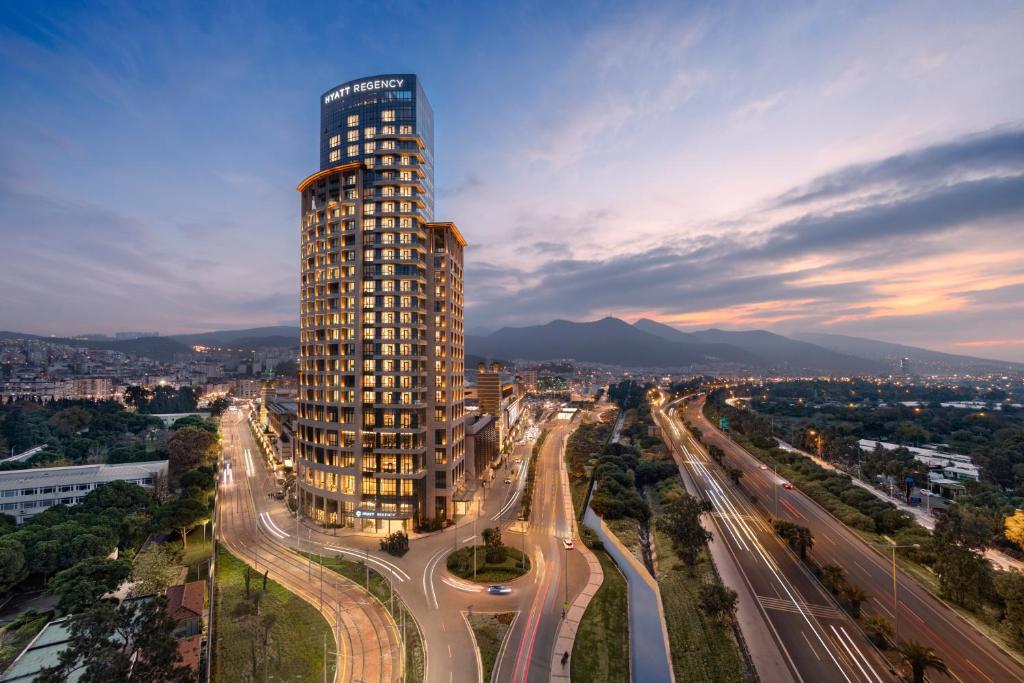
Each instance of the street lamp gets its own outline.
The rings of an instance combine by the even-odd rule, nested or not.
[[[893,544],[886,544],[891,548],[892,558],[893,599],[893,610],[894,642],[898,642],[898,608],[897,585],[896,562],[896,549],[907,549],[912,548],[916,549],[921,547],[919,543],[901,545]]]

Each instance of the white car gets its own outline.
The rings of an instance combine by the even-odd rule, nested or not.
[[[512,479],[507,477],[507,478],[504,479],[504,483],[507,485],[512,483]]]
[[[761,470],[767,470],[768,468],[769,467],[765,464],[761,464],[760,467]]]
[[[562,539],[563,545],[565,549],[569,550],[574,549],[574,539],[566,537]]]

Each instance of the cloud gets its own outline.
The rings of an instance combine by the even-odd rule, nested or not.
[[[799,215],[752,231],[732,229],[721,234],[667,235],[654,247],[601,259],[553,258],[505,283],[502,289],[473,295],[468,314],[476,324],[533,323],[554,317],[587,318],[608,313],[653,317],[684,325],[769,326],[778,329],[814,326],[838,329],[876,319],[905,320],[966,312],[979,306],[990,310],[1020,300],[1024,282],[1024,245],[1019,239],[1024,223],[1024,156],[998,147],[1019,144],[1019,133],[999,130],[827,174],[783,196],[791,198],[818,195]],[[848,209],[847,196],[869,184],[877,189],[870,200]],[[896,185],[913,188],[912,192],[889,192]]]

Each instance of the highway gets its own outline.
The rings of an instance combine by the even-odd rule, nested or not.
[[[852,619],[840,609],[798,558],[774,532],[765,515],[755,509],[748,496],[731,483],[685,430],[672,408],[665,410],[656,404],[653,411],[666,441],[688,479],[714,507],[713,517],[718,531],[718,542],[723,541],[729,553],[720,556],[732,559],[734,567],[719,568],[724,578],[743,582],[733,586],[741,596],[754,601],[761,619],[756,632],[745,632],[743,636],[760,652],[772,652],[771,643],[762,642],[770,638],[781,653],[785,669],[775,671],[770,680],[793,680],[803,682],[881,683],[894,680],[887,664],[866,639]],[[768,672],[762,671],[763,680],[768,680]]]
[[[685,408],[686,419],[701,430],[707,443],[717,445],[725,451],[727,459],[743,471],[742,484],[767,506],[774,507],[774,493],[779,493],[779,518],[809,527],[815,540],[812,555],[820,565],[834,563],[844,568],[849,580],[863,588],[871,596],[862,608],[865,614],[881,614],[891,622],[894,618],[892,595],[893,585],[891,561],[885,547],[879,547],[879,553],[801,491],[781,488],[771,470],[762,470],[759,461],[720,432],[703,414],[704,397],[688,402]],[[952,674],[948,677],[930,671],[928,680],[992,683],[1024,680],[1024,667],[958,615],[934,597],[913,578],[898,570],[898,639],[922,642],[933,648],[945,661]],[[690,447],[696,446],[688,437]]]
[[[243,414],[231,412],[222,421],[224,453],[218,493],[217,528],[218,539],[228,551],[260,572],[268,570],[270,577],[318,609],[334,631],[335,639],[332,649],[336,654],[331,668],[338,682],[358,681],[388,683],[402,679],[402,663],[400,641],[396,625],[387,612],[370,595],[350,581],[330,571],[321,571],[281,542],[264,512],[257,510],[255,500],[264,501],[274,485],[264,467]]]

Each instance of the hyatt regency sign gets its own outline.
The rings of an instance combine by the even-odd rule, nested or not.
[[[328,104],[343,97],[353,94],[378,90],[401,88],[406,80],[403,78],[390,78],[388,79],[374,79],[348,84],[338,88],[324,96],[324,104]]]

